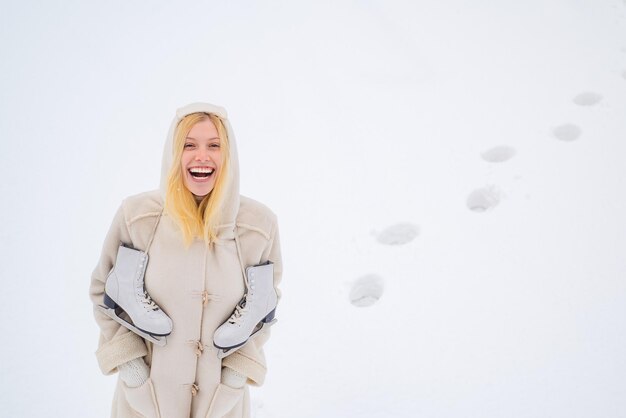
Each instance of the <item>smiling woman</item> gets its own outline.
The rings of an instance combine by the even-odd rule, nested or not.
[[[207,244],[216,238],[217,218],[216,213],[225,198],[224,194],[229,180],[230,160],[230,140],[224,123],[218,115],[202,112],[196,112],[187,115],[177,124],[172,144],[174,156],[173,161],[180,161],[180,164],[171,164],[171,168],[167,176],[167,189],[171,198],[166,200],[166,208],[177,220],[183,233],[186,244],[189,245],[193,236],[201,233]],[[212,174],[206,175],[212,170]]]
[[[220,139],[218,130],[208,115],[204,118],[194,124],[186,137],[181,160],[182,169],[186,172],[184,179],[186,187],[200,200],[209,194],[213,188],[215,183],[215,178],[219,174],[222,163],[222,155],[220,145]],[[193,122],[195,119],[202,118],[202,114],[194,114],[187,117]],[[217,121],[219,125],[222,122]]]
[[[99,309],[94,310],[101,333],[96,355],[102,372],[107,375],[120,371],[113,403],[112,417],[141,416],[151,418],[248,418],[250,413],[249,385],[261,386],[267,373],[263,347],[268,338],[280,292],[277,287],[282,277],[282,264],[276,215],[262,203],[239,194],[239,169],[235,139],[224,109],[207,103],[194,103],[177,110],[164,149],[160,189],[125,198],[117,212],[104,243],[100,260],[91,277],[90,296],[96,309],[104,303],[112,311],[122,308],[134,323],[137,312],[148,318],[133,329]],[[165,313],[171,327],[159,334],[150,334],[149,326]],[[137,254],[136,266],[118,254]]]

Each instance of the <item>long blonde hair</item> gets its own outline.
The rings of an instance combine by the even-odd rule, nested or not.
[[[202,112],[187,114],[178,124],[174,133],[173,150],[173,161],[168,174],[165,209],[177,223],[182,231],[185,244],[188,249],[195,237],[204,239],[206,245],[211,245],[217,237],[218,224],[220,217],[222,204],[225,198],[227,180],[230,174],[230,145],[225,126],[220,117],[213,114]],[[216,179],[214,187],[210,193],[203,198],[201,202],[197,203],[193,194],[184,184],[181,162],[186,137],[193,126],[197,123],[210,118],[216,128],[220,139],[221,159],[221,167]]]

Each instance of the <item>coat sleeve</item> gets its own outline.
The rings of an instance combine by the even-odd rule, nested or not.
[[[104,242],[99,261],[92,274],[89,291],[95,319],[100,329],[100,336],[96,355],[102,374],[109,375],[117,371],[117,366],[135,358],[145,356],[148,352],[144,339],[119,324],[98,309],[97,305],[103,305],[105,285],[107,276],[113,267],[117,256],[117,252],[120,242],[132,244],[129,231],[124,212],[124,203],[123,201],[115,215]]]
[[[248,382],[254,386],[261,386],[264,381],[266,373],[266,362],[263,347],[270,336],[271,327],[265,327],[260,331],[237,351],[223,359],[222,364],[248,377]],[[274,263],[274,285],[280,302],[281,294],[279,287],[282,277],[282,269],[283,269],[277,221],[274,224],[273,229],[270,235],[270,239],[267,246],[262,255],[261,263],[269,260]]]

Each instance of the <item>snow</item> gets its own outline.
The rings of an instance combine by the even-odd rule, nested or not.
[[[114,213],[123,197],[158,187],[163,143],[175,108],[197,100],[223,105],[228,111],[239,145],[242,193],[265,203],[279,215],[284,264],[283,295],[266,353],[269,369],[265,386],[251,389],[255,418],[414,417],[623,417],[626,413],[626,257],[626,164],[626,3],[620,0],[527,2],[448,1],[192,2],[113,2],[9,2],[0,15],[0,163],[2,277],[0,395],[1,416],[24,417],[59,414],[65,417],[108,417],[115,377],[102,377],[94,356],[99,336],[88,295],[89,280]]]

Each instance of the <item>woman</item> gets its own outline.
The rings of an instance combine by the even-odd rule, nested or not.
[[[104,243],[100,260],[92,275],[90,296],[94,304],[94,314],[101,331],[97,357],[102,372],[107,375],[120,371],[114,396],[112,416],[122,418],[138,416],[172,418],[249,417],[249,385],[261,386],[265,378],[266,364],[262,347],[269,337],[269,327],[265,327],[239,349],[222,360],[212,342],[215,330],[230,317],[246,290],[243,268],[269,261],[274,262],[274,288],[279,284],[283,272],[276,215],[263,204],[239,194],[239,170],[235,139],[224,108],[204,103],[193,103],[178,110],[171,126],[164,149],[160,190],[150,191],[126,198],[118,209]],[[158,346],[123,327],[95,308],[103,303],[106,278],[113,267],[120,242],[148,252],[149,261],[145,271],[145,288],[154,301],[172,319],[173,329],[164,346]]]

